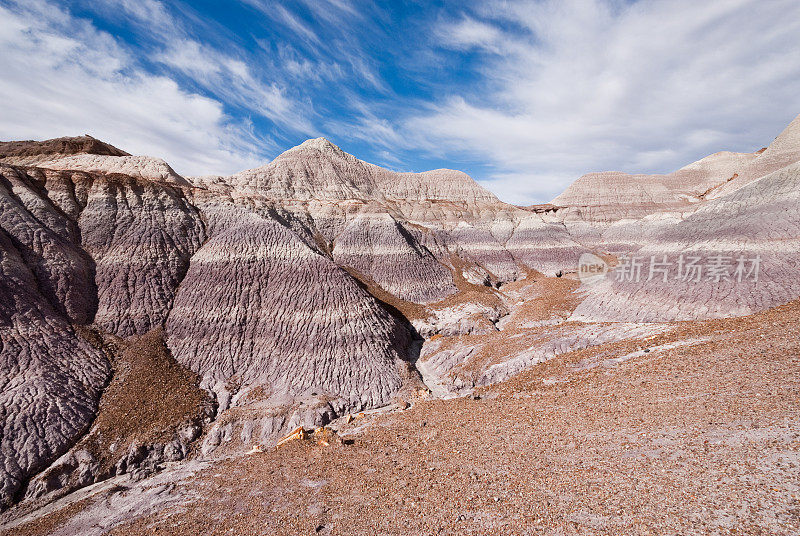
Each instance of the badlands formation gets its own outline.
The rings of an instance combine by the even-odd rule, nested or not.
[[[502,202],[463,173],[447,170],[399,174],[359,160],[323,138],[308,140],[261,167],[226,177],[182,177],[163,160],[127,153],[90,137],[0,143],[0,509],[0,532],[8,534],[596,534],[796,534],[800,531],[798,351],[800,239],[800,116],[766,148],[753,153],[716,153],[666,176],[595,173],[583,176],[550,204],[519,208]],[[605,278],[580,284],[578,260],[589,252],[611,268]]]

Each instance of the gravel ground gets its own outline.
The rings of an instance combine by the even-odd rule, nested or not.
[[[243,535],[304,534],[560,534],[666,535],[683,534],[800,534],[800,301],[750,317],[697,323],[678,323],[675,330],[643,340],[627,341],[565,354],[470,398],[417,401],[406,411],[372,415],[340,427],[343,444],[320,445],[311,440],[293,442],[274,450],[218,461],[208,468],[174,482],[168,504],[136,518],[126,513],[96,532],[123,535],[166,534],[232,534]],[[69,534],[69,519],[79,518],[88,535],[99,522],[100,505],[135,497],[135,487],[85,501],[79,513],[61,511],[14,530],[13,534]],[[52,516],[59,516],[59,528],[53,529]]]

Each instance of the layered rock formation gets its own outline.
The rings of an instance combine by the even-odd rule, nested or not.
[[[418,347],[409,319],[383,298],[426,319],[441,301],[452,326],[459,325],[458,298],[464,291],[514,279],[527,272],[501,244],[511,239],[520,222],[532,222],[558,236],[558,227],[503,203],[462,174],[449,171],[399,175],[359,161],[324,140],[312,140],[282,155],[269,165],[237,176],[191,184],[160,160],[132,156],[90,138],[4,144],[2,169],[0,222],[3,232],[3,376],[6,381],[3,447],[3,502],[13,502],[31,477],[63,455],[26,494],[32,498],[53,491],[54,481],[73,486],[107,475],[82,446],[65,454],[89,428],[119,348],[108,338],[141,336],[163,326],[166,347],[177,362],[198,374],[203,387],[214,396],[220,411],[243,411],[253,417],[220,419],[206,446],[232,439],[232,431],[267,442],[295,423],[318,424],[346,413],[386,405],[404,387],[420,382],[412,364]],[[99,333],[90,345],[81,335],[89,324]],[[496,322],[496,303],[469,314],[490,314]]]
[[[714,190],[708,193],[707,198],[712,199],[722,197],[764,176],[800,160],[800,116],[798,116],[775,139],[768,147],[758,153],[758,157],[753,159],[736,171],[736,175]]]
[[[363,274],[368,274],[376,284],[401,300],[424,304],[439,301],[457,292],[451,271],[434,256],[429,249],[422,245],[412,234],[413,229],[406,229],[387,212],[363,213],[351,220],[336,239],[332,250],[333,260],[340,265],[351,267]]]
[[[361,161],[322,138],[306,141],[263,166],[228,177],[183,178],[160,159],[130,155],[90,137],[0,144],[0,375],[3,389],[0,447],[0,506],[92,482],[116,472],[135,471],[197,451],[206,456],[273,442],[293,425],[317,426],[354,412],[382,407],[426,388],[438,396],[450,396],[504,380],[533,365],[566,352],[669,332],[669,321],[748,314],[800,296],[795,270],[800,264],[800,138],[797,120],[765,150],[754,153],[718,153],[663,177],[605,173],[585,175],[550,205],[525,209],[505,204],[461,172],[447,170],[400,174]],[[137,362],[172,378],[168,388],[196,401],[172,419],[189,422],[191,431],[142,417],[146,425],[109,432],[118,399],[131,408],[130,371]],[[580,286],[573,275],[580,254],[592,250],[615,264],[635,255],[643,262],[682,255],[727,259],[729,271],[691,279],[648,277],[646,264],[638,281],[611,276],[597,284]],[[739,257],[759,260],[760,279],[735,271]],[[168,399],[165,389],[148,390],[145,405]],[[112,445],[125,452],[97,454],[86,445]]]
[[[15,165],[34,165],[40,162],[51,161],[56,157],[63,157],[82,154],[118,156],[130,156],[129,154],[109,144],[100,141],[88,135],[77,137],[65,137],[42,141],[20,141],[0,142],[0,162]]]
[[[798,117],[767,147],[752,153],[719,152],[692,163],[672,173],[664,175],[635,175],[619,172],[590,173],[581,177],[551,202],[549,215],[557,214],[557,219],[577,229],[601,232],[610,225],[622,220],[639,219],[652,214],[676,213],[684,215],[694,211],[699,203],[724,196],[762,177],[800,160],[800,117]]]
[[[726,180],[738,176],[738,172],[758,158],[760,153],[742,153],[720,152],[704,158],[667,175],[635,175],[619,172],[592,173],[582,176],[551,202],[556,206],[581,208],[581,214],[599,222],[607,222],[627,218],[639,218],[658,211],[681,211],[700,201],[712,190],[718,187]]]
[[[406,234],[417,235],[416,242],[425,246],[443,265],[449,265],[448,257],[453,253],[489,271],[497,282],[507,282],[521,276],[520,263],[514,260],[516,252],[522,254],[521,262],[532,268],[550,272],[563,259],[563,253],[551,248],[554,242],[574,254],[581,248],[564,231],[562,226],[546,222],[540,216],[503,203],[465,174],[450,170],[437,170],[421,173],[395,173],[361,161],[321,137],[287,151],[265,166],[240,173],[220,182],[230,185],[234,190],[270,200],[309,222],[330,247],[345,231],[345,226],[352,228],[351,217],[361,214],[376,221],[387,222],[386,213],[405,227]],[[410,249],[420,251],[419,262],[425,263],[426,252],[411,244]],[[542,233],[534,239],[525,234],[532,228]],[[394,240],[390,231],[386,239]],[[546,243],[538,246],[543,236]]]
[[[120,174],[135,178],[168,182],[188,187],[188,182],[178,174],[162,159],[141,156],[113,155],[81,154],[36,163],[37,167],[52,169],[97,172],[108,174]]]
[[[275,399],[278,405],[306,393],[329,399],[339,413],[387,404],[402,382],[398,368],[408,353],[410,333],[343,270],[328,258],[311,249],[287,228],[273,220],[252,214],[241,219],[236,225],[215,234],[197,253],[179,291],[166,326],[168,345],[179,360],[204,378],[205,384],[218,393],[224,408],[232,392],[241,396],[258,389],[258,399]]]
[[[800,295],[800,284],[796,276],[800,261],[800,164],[794,164],[766,176],[728,195],[710,201],[684,219],[660,228],[652,234],[647,245],[630,253],[628,258],[642,263],[642,274],[639,279],[628,272],[587,287],[587,297],[576,310],[574,318],[586,321],[607,320],[649,321],[686,320],[746,315],[785,303]],[[660,270],[652,280],[649,272],[652,259],[668,272],[665,276]],[[689,273],[688,262],[698,258],[697,271]],[[678,266],[681,260],[685,263],[681,275]]]
[[[98,177],[79,187],[85,191],[85,202],[78,218],[84,250],[96,261],[97,311],[94,322],[108,332],[121,336],[143,334],[163,324],[170,310],[176,290],[188,268],[190,259],[206,238],[199,211],[187,201],[185,192],[171,184],[159,183],[127,176],[110,175]]]
[[[798,189],[800,153],[800,120],[799,116],[766,148],[750,154],[717,153],[669,175],[617,181],[622,175],[595,174],[580,179],[552,203],[559,208],[547,213],[550,219],[563,221],[575,238],[598,251],[616,255],[623,264],[603,282],[585,287],[585,299],[575,311],[573,319],[585,321],[645,321],[692,320],[750,314],[787,302],[797,296],[798,288],[795,276],[800,248],[798,241]],[[655,187],[651,203],[641,202],[652,190],[642,185],[667,182],[671,190]],[[581,204],[589,202],[607,207],[599,218],[593,208],[585,210]]]
[[[79,251],[75,226],[44,199],[34,194],[34,181],[18,170],[2,167],[0,199],[0,341],[0,396],[2,421],[0,425],[0,509],[14,501],[27,480],[72,446],[92,421],[102,389],[109,377],[110,367],[104,353],[81,337],[70,322],[86,322],[93,310],[92,300],[83,294],[91,289],[91,261]]]

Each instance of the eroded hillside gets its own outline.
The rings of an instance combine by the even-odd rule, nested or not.
[[[700,429],[678,449],[666,422],[679,393],[707,393],[713,408],[729,408],[730,400],[709,387],[717,367],[738,367],[743,374],[774,374],[775,394],[764,384],[752,388],[774,402],[770,426],[787,426],[781,446],[791,450],[797,428],[792,419],[794,305],[771,309],[798,299],[800,139],[796,120],[769,147],[751,154],[719,153],[664,176],[586,175],[548,206],[523,208],[505,204],[464,174],[449,170],[398,174],[356,159],[323,138],[302,143],[264,166],[228,177],[182,177],[161,159],[130,155],[90,137],[0,144],[0,363],[4,397],[0,441],[0,494],[5,522],[32,532],[57,529],[48,518],[87,535],[122,526],[145,534],[169,512],[181,512],[188,532],[194,519],[181,508],[209,485],[231,490],[225,497],[209,494],[197,511],[206,516],[254,487],[250,479],[262,478],[267,505],[281,489],[290,490],[271,516],[252,505],[242,523],[258,520],[267,532],[315,529],[342,534],[362,492],[379,505],[392,494],[369,495],[389,486],[411,502],[392,515],[408,520],[420,508],[428,512],[422,532],[468,520],[477,532],[510,532],[498,511],[514,512],[509,522],[574,527],[660,527],[654,516],[638,522],[607,510],[596,514],[582,500],[610,501],[590,484],[623,469],[603,466],[608,456],[625,455],[632,438],[646,436],[662,443],[635,447],[633,490],[647,482],[646,470],[664,452],[665,487],[689,467],[675,464],[675,455],[697,460],[696,441],[714,434],[701,408],[689,401],[682,429]],[[434,489],[455,498],[450,486],[473,489],[480,508],[459,504],[455,522],[427,506]],[[266,452],[291,430],[324,426],[348,440],[291,444],[276,453]],[[280,513],[317,505],[273,472],[297,475],[301,464],[322,508],[296,520]],[[682,278],[674,269],[683,258],[725,258],[727,272]],[[591,252],[612,270],[602,281],[582,284],[576,274],[580,255]],[[458,460],[478,454],[468,435],[490,441],[493,462],[461,476]],[[720,437],[735,437],[737,422],[752,422],[756,401],[735,407],[720,423]],[[780,508],[753,525],[777,532],[797,521],[783,494]],[[791,485],[779,462],[747,476],[759,482],[773,477],[787,494]],[[573,479],[587,488],[579,501],[542,492]],[[719,455],[749,460],[756,437]],[[358,492],[344,476],[352,465],[371,491]],[[661,425],[607,420],[621,414],[646,415]],[[737,259],[758,260],[758,273],[735,273]],[[764,336],[782,341],[771,370]],[[741,501],[765,501],[763,493],[730,488]],[[632,258],[639,259],[644,277],[618,272]],[[755,333],[760,358],[739,362]],[[358,530],[385,530],[377,510]],[[521,472],[537,474],[512,489],[505,479]],[[549,510],[516,502],[531,495],[549,503]],[[568,436],[580,454],[569,455],[557,438]],[[658,383],[665,366],[680,389]],[[110,515],[98,501],[116,501],[121,515]],[[598,417],[587,418],[585,400],[597,401]],[[554,424],[559,411],[578,427]],[[147,488],[152,483],[175,481],[170,489]],[[419,470],[448,473],[434,481]],[[426,463],[411,469],[412,454]],[[229,527],[249,534],[238,521]]]

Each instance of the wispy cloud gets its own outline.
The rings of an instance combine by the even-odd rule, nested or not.
[[[320,38],[312,28],[299,17],[286,8],[282,3],[271,0],[242,0],[270,19],[283,24],[289,28],[306,41],[316,45],[321,44]]]
[[[20,5],[0,6],[0,93],[4,108],[0,124],[0,139],[41,138],[88,133],[136,153],[164,156],[181,172],[188,174],[233,172],[258,162],[259,148],[246,130],[235,124],[225,114],[221,102],[183,90],[171,79],[142,72],[127,52],[109,35],[98,30],[87,21],[75,18],[51,3],[37,0]]]
[[[492,24],[480,21],[468,16],[465,16],[459,21],[442,25],[438,30],[438,36],[442,44],[461,50],[470,50],[476,48],[482,48],[494,52],[500,52],[500,46],[503,42],[505,37],[500,29]]]
[[[160,33],[170,33],[178,31],[177,21],[171,16],[163,3],[157,0],[100,0],[107,4],[110,9],[120,9],[129,16],[132,17],[141,24],[147,25],[151,31],[156,31]]]
[[[247,69],[243,62],[228,62],[212,59],[209,53],[199,42],[192,40],[176,39],[168,44],[167,48],[155,56],[155,59],[180,70],[193,77],[202,77],[214,75],[218,75],[230,65],[241,65],[241,70],[237,69],[237,76],[247,76]]]
[[[491,166],[492,187],[506,199],[524,202],[547,200],[584,172],[611,168],[629,171],[668,171],[710,152],[724,149],[753,150],[753,143],[766,143],[800,111],[800,4],[791,0],[778,0],[767,3],[747,0],[698,2],[687,0],[660,2],[644,0],[633,4],[595,0],[493,2],[478,8],[476,18],[458,17],[437,33],[444,48],[481,49],[487,54],[473,66],[482,82],[436,100],[404,125],[420,146],[446,150],[452,158],[465,153],[485,159]]]
[[[508,201],[524,203],[549,200],[582,173],[606,169],[641,172],[667,172],[716,150],[753,150],[770,139],[800,111],[800,7],[796,0],[670,0],[496,0],[458,2],[371,2],[364,0],[241,0],[224,4],[152,0],[0,0],[0,100],[0,138],[47,137],[86,131],[134,152],[164,156],[187,174],[233,171],[261,162],[305,138],[325,135],[363,159],[387,163],[397,169],[459,168],[469,172]]]
[[[154,59],[180,71],[191,78],[194,82],[226,103],[244,108],[271,120],[286,130],[299,132],[308,135],[313,135],[316,131],[309,117],[309,110],[303,108],[303,104],[288,96],[281,83],[262,79],[252,71],[245,61],[223,54],[192,39],[183,39],[177,38],[168,42],[166,49],[154,55]]]

